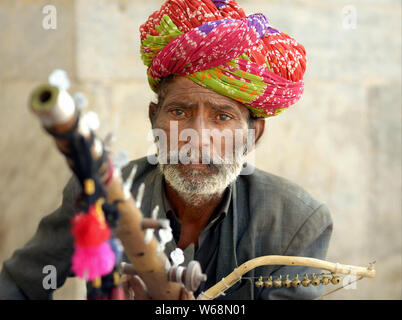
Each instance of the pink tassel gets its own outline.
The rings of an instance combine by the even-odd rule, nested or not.
[[[88,280],[86,281],[91,281],[98,277],[103,276],[109,273],[113,270],[115,261],[115,256],[112,250],[111,250],[109,242],[105,242],[99,246],[93,247],[82,247],[75,245],[75,250],[72,259],[72,266],[71,270],[79,277]]]

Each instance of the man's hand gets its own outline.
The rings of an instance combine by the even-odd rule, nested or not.
[[[148,292],[145,284],[142,280],[138,275],[123,275],[122,280],[122,286],[124,290],[126,300],[152,300],[152,299]],[[180,300],[195,300],[193,293],[194,292],[188,291],[183,287],[180,294]]]

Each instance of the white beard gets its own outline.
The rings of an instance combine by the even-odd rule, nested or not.
[[[207,165],[212,173],[206,173],[202,170],[194,169],[189,169],[185,175],[180,170],[178,166],[186,166],[183,164],[165,164],[159,163],[158,167],[168,184],[178,193],[182,200],[191,205],[197,207],[213,198],[221,196],[225,190],[231,183],[235,181],[237,177],[240,173],[246,160],[246,156],[240,152],[238,156],[228,163],[218,162],[213,162]]]

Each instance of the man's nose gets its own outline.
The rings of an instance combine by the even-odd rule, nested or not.
[[[209,146],[211,142],[210,132],[210,128],[211,129],[209,125],[208,120],[203,114],[198,114],[194,119],[192,125],[192,129],[195,130],[198,136],[199,145],[200,149],[203,146]]]

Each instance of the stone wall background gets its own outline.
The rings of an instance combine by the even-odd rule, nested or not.
[[[296,182],[329,206],[334,222],[334,230],[327,260],[364,266],[376,259],[377,278],[358,281],[356,290],[340,290],[327,299],[402,299],[401,252],[401,5],[400,0],[352,0],[348,1],[312,0],[238,0],[247,14],[263,12],[275,27],[293,36],[307,48],[308,66],[305,78],[305,94],[298,104],[280,115],[267,120],[267,130],[256,152],[256,163],[258,167]],[[59,207],[63,187],[71,174],[64,161],[27,107],[28,94],[37,85],[45,81],[52,70],[59,68],[68,71],[72,84],[71,92],[82,91],[89,100],[88,110],[95,110],[101,119],[100,137],[112,131],[117,139],[112,151],[126,150],[133,159],[147,154],[152,144],[147,139],[148,130],[147,105],[154,97],[146,82],[145,71],[139,56],[139,26],[163,1],[122,0],[118,1],[96,0],[1,0],[0,5],[0,151],[0,263],[11,256],[12,252],[26,243],[33,235],[41,218]],[[70,279],[55,295],[55,299],[82,299],[85,295],[82,280]],[[44,30],[42,8],[49,3],[57,8],[57,29]]]

